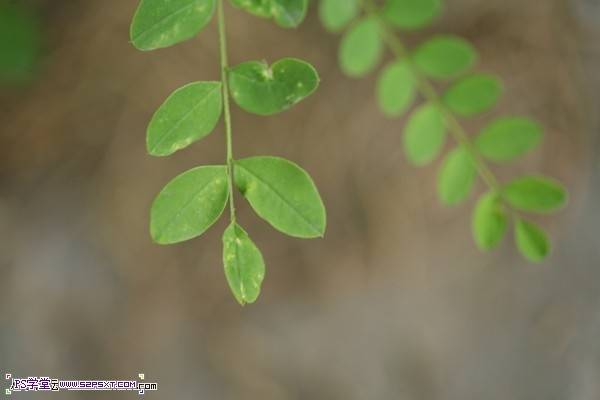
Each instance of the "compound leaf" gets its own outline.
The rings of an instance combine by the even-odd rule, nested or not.
[[[147,149],[150,154],[156,156],[167,156],[208,135],[213,130],[220,118],[222,106],[221,82],[195,82],[178,89],[166,99],[154,115],[148,127],[147,134]]]
[[[380,35],[378,21],[374,18],[365,18],[352,26],[348,32],[346,32],[342,39],[339,52],[339,59],[342,71],[347,75],[351,77],[360,77],[365,75],[374,69],[381,59],[383,52],[383,44]]]
[[[255,302],[260,293],[261,286],[265,273],[265,264],[261,252],[252,241],[244,230],[237,223],[232,222],[224,232],[222,239],[223,243],[223,261],[225,274],[229,285],[236,300],[242,305]]]
[[[199,236],[209,228],[219,217],[225,208],[228,197],[226,166],[201,166],[189,170],[176,177],[165,186],[156,198],[152,206],[150,227],[152,239],[159,244],[170,244],[184,241]]]
[[[527,118],[513,117],[501,118],[494,121],[484,129],[476,139],[475,144],[482,155],[490,160],[498,162],[507,161],[511,160],[526,153],[535,147],[539,143],[541,136],[541,128],[538,123]]]
[[[404,149],[407,157],[414,165],[421,166],[431,162],[440,152],[445,142],[446,135],[444,118],[438,106],[432,103],[428,103],[421,106],[415,111],[406,124],[404,135]]]
[[[476,53],[470,43],[463,39],[455,36],[447,35],[441,35],[432,38],[420,46],[413,55],[414,62],[425,74],[433,78],[444,79],[453,77],[471,68],[475,62],[476,58]]]
[[[323,25],[329,32],[338,32],[347,26],[350,22],[356,18],[360,10],[359,0],[319,0],[319,15]]]
[[[285,58],[276,62],[270,67],[265,62],[253,61],[246,62],[229,69],[228,76],[231,95],[236,103],[243,109],[251,113],[262,115],[271,115],[285,110],[304,99],[315,91],[319,83],[319,75],[312,65],[304,61],[291,58]]]
[[[387,0],[383,9],[384,15],[389,22],[399,28],[409,30],[421,28],[432,22],[434,18],[440,14],[441,10],[441,0]]]
[[[414,100],[416,95],[416,81],[407,63],[403,61],[399,61],[387,66],[381,74],[377,86],[377,96],[380,108],[386,115],[392,117],[401,115],[410,107]]]
[[[325,231],[326,221],[326,215],[324,206],[317,190],[308,173],[292,162],[281,158],[264,156],[236,160],[234,174],[235,184],[259,216],[267,221],[275,228],[288,235],[303,238],[322,237]]]
[[[488,251],[496,247],[500,242],[504,236],[507,228],[507,217],[506,212],[501,203],[499,195],[492,190],[480,197],[474,209],[472,221],[472,230],[475,241],[480,249],[484,251]]]
[[[534,224],[524,220],[520,219],[516,221],[515,230],[515,239],[517,247],[522,255],[531,262],[537,263],[542,261],[546,258],[550,251],[550,245],[546,235],[543,230],[542,230]]]
[[[456,205],[465,200],[471,192],[476,176],[476,170],[471,155],[464,147],[460,146],[451,151],[446,157],[443,164],[438,177],[438,191],[440,198],[445,205]]]
[[[130,30],[130,38],[134,46],[140,50],[147,51],[171,46],[189,39],[199,33],[201,29],[207,25],[214,13],[216,0],[141,0],[133,18]]]
[[[498,78],[487,74],[474,74],[460,80],[450,87],[444,94],[443,99],[446,105],[454,112],[462,116],[469,117],[487,110],[493,106],[497,101],[502,91],[502,86]]]
[[[559,182],[545,177],[535,176],[526,176],[512,181],[505,186],[502,191],[502,195],[511,206],[522,211],[543,213],[558,210],[566,204],[568,196],[567,192]]]

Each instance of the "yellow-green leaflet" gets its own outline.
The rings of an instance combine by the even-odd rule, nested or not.
[[[528,260],[534,263],[543,261],[546,258],[550,251],[550,246],[545,233],[538,227],[534,224],[524,220],[520,219],[516,222],[515,229],[515,239],[517,247],[522,255]]]
[[[438,191],[441,201],[448,205],[457,205],[466,199],[471,192],[476,176],[476,172],[471,155],[464,147],[460,146],[453,150],[446,156],[438,177]]]
[[[349,30],[344,35],[341,42],[338,56],[342,71],[347,75],[351,77],[358,77],[363,76],[372,71],[377,65],[383,54],[383,44],[380,35],[378,23],[375,18],[366,18],[352,25]]]
[[[453,84],[444,94],[443,99],[446,105],[454,112],[461,116],[468,117],[486,111],[496,104],[502,90],[502,86],[500,81],[495,76],[487,74],[475,74],[466,77]]]
[[[508,225],[508,220],[505,209],[500,201],[499,195],[493,191],[489,191],[480,197],[474,209],[472,221],[472,230],[475,241],[480,249],[486,251],[493,249],[498,245],[504,236]]]

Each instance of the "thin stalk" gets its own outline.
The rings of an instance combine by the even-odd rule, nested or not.
[[[223,5],[223,0],[218,0],[218,24],[220,51],[221,72],[222,90],[226,139],[227,163],[228,186],[229,196],[230,219],[234,223],[236,218],[235,214],[234,193],[233,189],[234,171],[233,165],[234,161],[233,155],[232,134],[232,129],[230,107],[227,73],[228,64],[225,19]]]

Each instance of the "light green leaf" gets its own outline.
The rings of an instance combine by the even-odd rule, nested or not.
[[[404,149],[407,157],[411,163],[418,166],[422,166],[432,161],[440,152],[445,142],[446,135],[444,118],[439,108],[434,103],[428,103],[419,107],[413,114],[408,121],[405,127],[404,138]]]
[[[23,6],[23,2],[9,2],[5,1],[0,3],[0,84],[8,83],[13,84],[19,84],[28,82],[32,78],[33,78],[39,64],[41,45],[41,32],[39,22],[37,17],[29,12]]]
[[[278,25],[285,28],[293,28],[298,26],[305,18],[308,6],[308,0],[231,0],[232,4],[254,15],[265,18],[273,18]]]
[[[538,227],[532,223],[520,219],[516,221],[515,230],[515,238],[516,244],[519,250],[524,257],[531,262],[537,263],[542,261],[546,258],[550,251],[550,245],[545,233]]]
[[[339,32],[358,16],[360,9],[359,0],[319,0],[319,15],[323,25],[329,32]]]
[[[383,44],[380,35],[378,21],[374,18],[366,18],[352,26],[348,32],[346,32],[342,39],[339,52],[339,61],[343,72],[350,77],[360,77],[365,75],[374,69],[381,59],[383,52]]]
[[[476,58],[476,53],[470,43],[463,39],[455,36],[447,35],[441,35],[432,38],[420,46],[414,53],[413,58],[416,65],[427,75],[434,78],[444,79],[453,77],[471,68],[475,62]]]
[[[472,116],[487,110],[496,104],[502,90],[501,82],[496,77],[486,74],[475,74],[462,79],[450,87],[445,93],[443,99],[447,106],[454,112],[465,117]]]
[[[387,66],[381,74],[377,86],[377,94],[379,105],[383,112],[390,117],[402,115],[412,104],[416,95],[416,81],[407,63],[403,61],[399,61]]]
[[[501,241],[505,234],[507,226],[507,216],[499,197],[497,193],[490,191],[480,197],[474,210],[472,221],[472,230],[475,241],[480,249],[484,251],[488,251],[496,247]]]
[[[235,184],[259,216],[266,220],[275,228],[288,235],[303,238],[322,237],[325,231],[326,221],[325,209],[316,187],[307,172],[295,164],[282,158],[266,157],[252,157],[236,161],[234,173]]]
[[[475,142],[478,149],[484,157],[497,162],[508,161],[524,154],[535,147],[539,143],[541,136],[541,128],[538,123],[526,118],[511,117],[507,118],[499,118],[486,127],[477,138]]]
[[[130,32],[131,41],[136,48],[145,51],[168,47],[192,38],[204,28],[213,16],[216,4],[215,0],[141,0],[132,21]]]
[[[384,7],[383,12],[386,19],[399,28],[409,30],[421,28],[430,23],[441,13],[441,0],[387,0]]]
[[[195,82],[178,89],[166,99],[154,115],[148,127],[147,134],[147,149],[150,154],[156,156],[167,156],[208,135],[214,129],[221,115],[222,105],[221,82]]]
[[[204,232],[219,218],[225,207],[228,197],[226,166],[203,166],[188,170],[175,178],[166,185],[156,198],[152,206],[150,227],[152,239],[159,244],[170,244],[184,241],[199,236]]]
[[[465,200],[471,192],[476,176],[476,170],[471,156],[467,150],[463,147],[457,147],[448,154],[443,164],[438,177],[438,190],[441,201],[447,205],[456,205]]]
[[[276,62],[270,67],[264,62],[252,61],[246,62],[232,68],[228,72],[230,91],[235,102],[243,109],[251,113],[262,115],[271,115],[285,110],[304,99],[315,91],[319,83],[319,75],[312,65],[301,60],[286,58]]]
[[[261,252],[252,241],[244,230],[236,223],[232,222],[223,234],[223,259],[225,274],[230,287],[235,298],[242,305],[255,302],[260,293],[261,286],[265,273],[265,264]]]
[[[543,213],[555,211],[563,207],[567,201],[568,195],[565,189],[559,182],[545,177],[537,176],[526,176],[512,181],[505,186],[502,192],[502,195],[510,205],[522,211]]]

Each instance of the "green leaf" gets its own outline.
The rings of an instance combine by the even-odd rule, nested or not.
[[[194,37],[207,25],[214,13],[216,0],[141,0],[133,18],[130,30],[131,41],[137,49],[145,51],[168,47]]]
[[[501,82],[495,76],[484,74],[475,74],[462,79],[450,87],[445,93],[443,99],[447,106],[454,112],[465,117],[472,116],[487,110],[496,104],[502,90]]]
[[[409,30],[421,28],[432,22],[434,18],[438,16],[441,12],[441,0],[387,0],[384,7],[383,12],[387,20],[399,28]]]
[[[270,67],[265,62],[251,61],[240,64],[228,70],[228,77],[231,95],[236,103],[243,109],[251,113],[262,115],[271,115],[285,110],[304,99],[315,91],[319,83],[319,75],[312,65],[301,60],[286,58],[276,62]]]
[[[550,251],[550,245],[545,233],[538,227],[532,223],[520,219],[516,221],[515,230],[515,238],[516,244],[520,252],[525,258],[531,262],[537,263],[542,261],[546,258]]]
[[[255,302],[260,293],[261,286],[265,273],[265,264],[261,252],[252,241],[244,230],[236,223],[232,222],[223,234],[223,259],[225,274],[230,287],[235,298],[242,305]]]
[[[295,164],[282,158],[266,157],[253,157],[235,161],[234,174],[235,184],[259,216],[267,221],[275,228],[288,235],[303,238],[323,237],[325,231],[326,221],[326,214],[324,206],[317,190],[308,173]]]
[[[350,30],[346,32],[342,39],[339,52],[339,61],[343,72],[350,77],[360,77],[365,75],[374,69],[381,59],[383,52],[383,44],[380,35],[378,21],[374,18],[365,18],[352,26]]]
[[[380,107],[385,114],[390,117],[402,115],[412,104],[416,95],[416,81],[407,63],[403,61],[399,61],[387,66],[381,74],[377,86],[377,95]]]
[[[178,89],[167,98],[154,115],[148,127],[147,134],[147,149],[150,154],[156,156],[167,156],[208,135],[213,130],[220,118],[222,107],[221,82],[195,82]]]
[[[191,169],[181,174],[168,183],[155,199],[152,206],[150,227],[153,240],[160,244],[170,244],[184,241],[199,236],[204,232],[219,218],[225,207],[228,198],[227,177],[227,171],[225,166],[204,166]]]
[[[448,154],[443,164],[438,177],[438,190],[441,201],[447,205],[456,205],[465,200],[471,192],[476,176],[476,170],[471,156],[467,150],[462,146],[454,149]]]
[[[420,46],[414,53],[413,58],[416,65],[427,75],[434,78],[444,79],[453,77],[471,68],[475,62],[476,58],[476,53],[470,43],[463,39],[455,36],[447,35],[441,35],[432,38]]]
[[[358,16],[360,9],[359,0],[319,0],[319,15],[323,25],[329,32],[339,32]]]
[[[8,83],[15,84],[25,83],[33,77],[39,64],[41,33],[38,18],[36,17],[16,2],[9,2],[3,1],[0,7],[0,83]]]
[[[404,138],[404,149],[407,157],[411,163],[418,166],[422,166],[432,161],[440,152],[445,142],[446,135],[444,118],[439,108],[434,103],[428,103],[419,107],[413,114],[408,121],[405,127]]]
[[[293,28],[298,26],[305,18],[308,6],[308,0],[231,0],[233,5],[246,11],[254,15],[265,18],[273,18],[278,25],[285,28]]]
[[[500,242],[504,236],[507,228],[507,216],[499,197],[497,193],[490,191],[480,197],[474,210],[472,222],[472,230],[475,241],[480,249],[484,251],[488,251],[496,247]]]
[[[543,213],[555,211],[563,207],[567,201],[568,195],[565,189],[559,182],[545,177],[535,176],[526,176],[512,181],[505,186],[501,194],[511,206],[522,211]]]
[[[499,162],[511,160],[526,153],[535,147],[539,142],[541,138],[541,128],[538,123],[526,118],[510,117],[508,118],[499,118],[486,127],[477,138],[475,142],[476,146],[483,156],[493,161]]]

